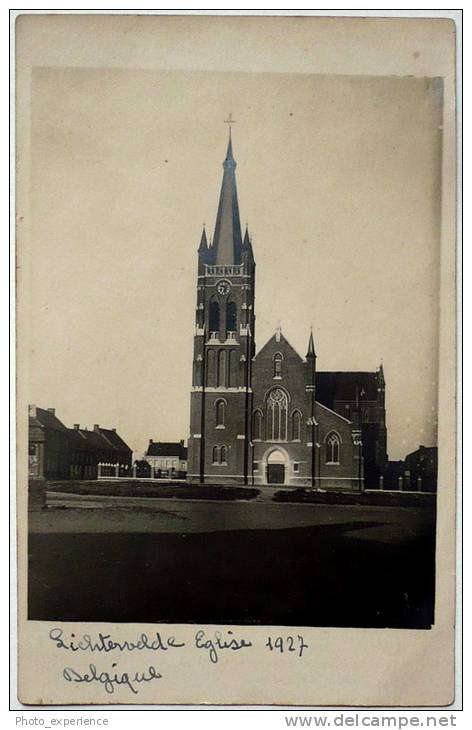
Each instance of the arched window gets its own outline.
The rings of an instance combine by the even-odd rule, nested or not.
[[[301,412],[297,410],[292,413],[291,423],[292,429],[292,440],[297,441],[301,439]]]
[[[340,449],[340,440],[338,435],[333,432],[326,437],[326,463],[332,463],[337,464],[339,463]]]
[[[237,310],[235,302],[228,302],[226,310],[226,329],[227,335],[231,332],[237,332]]]
[[[207,353],[206,370],[206,386],[215,386],[215,352],[213,349],[209,349]]]
[[[237,375],[238,367],[237,362],[236,351],[232,349],[229,353],[228,381],[228,387],[234,387],[237,383]]]
[[[219,333],[220,327],[220,310],[219,303],[214,300],[210,302],[210,307],[209,328],[210,332],[215,332]]]
[[[267,401],[267,440],[276,440],[287,441],[287,423],[288,401],[286,393],[281,388],[276,388],[270,392]]]
[[[274,366],[274,378],[281,378],[282,376],[282,365],[283,355],[280,353],[276,353],[274,356],[273,360]]]
[[[215,404],[215,414],[216,426],[221,428],[225,426],[225,414],[226,404],[224,400],[218,400]]]
[[[220,350],[218,353],[218,357],[217,380],[217,387],[225,386],[226,378],[226,372],[225,374],[226,366],[226,354],[224,350]]]
[[[260,410],[256,410],[253,415],[253,440],[262,440],[262,413]]]
[[[218,446],[214,446],[212,452],[212,463],[216,464],[219,463],[219,448]]]
[[[227,451],[226,446],[222,445],[220,451],[220,463],[225,464],[227,461]]]

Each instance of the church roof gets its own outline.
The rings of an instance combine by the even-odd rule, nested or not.
[[[275,332],[258,352],[255,357],[256,360],[268,347],[274,344],[276,348],[282,350],[287,348],[291,350],[301,362],[303,359],[298,353],[295,349],[290,343],[284,336],[279,327],[276,332]]]
[[[378,394],[378,389],[377,374],[373,372],[354,371],[346,372],[343,371],[339,372],[318,371],[316,375],[316,399],[330,408],[333,408],[334,402],[338,400],[352,401],[356,400],[356,389],[360,401],[365,400],[377,400]]]
[[[226,157],[223,163],[224,170],[212,248],[213,262],[217,265],[226,265],[239,264],[241,260],[242,239],[235,171],[236,163],[233,157],[231,134],[230,134]]]

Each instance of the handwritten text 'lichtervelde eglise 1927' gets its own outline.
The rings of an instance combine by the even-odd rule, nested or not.
[[[185,642],[173,635],[165,636],[159,631],[152,634],[142,633],[133,640],[115,640],[112,635],[99,632],[95,635],[67,633],[61,628],[54,628],[49,631],[49,637],[57,649],[77,655],[92,654],[108,654],[112,652],[119,652],[123,654],[139,652],[163,652],[193,649],[206,652],[211,663],[217,664],[222,655],[243,650],[248,651],[254,646],[254,642],[246,638],[238,636],[231,630],[209,632],[199,629],[195,634],[191,642]],[[139,685],[163,678],[162,674],[152,664],[136,673],[118,669],[118,663],[114,661],[109,669],[100,669],[93,663],[89,663],[85,670],[68,666],[64,667],[62,674],[65,681],[84,684],[99,683],[109,695],[114,693],[116,687],[123,686],[128,688],[133,694],[137,694]],[[263,645],[269,652],[281,655],[286,654],[301,658],[308,646],[301,635],[274,636],[268,635]]]

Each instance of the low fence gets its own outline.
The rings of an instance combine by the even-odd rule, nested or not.
[[[168,481],[171,480],[181,481],[186,479],[186,473],[181,471],[156,469],[152,465],[148,464],[144,467],[140,464],[129,465],[105,463],[97,463],[97,479],[128,479],[144,479]]]

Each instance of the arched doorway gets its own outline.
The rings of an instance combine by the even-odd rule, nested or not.
[[[268,484],[284,484],[286,479],[286,472],[288,461],[286,454],[279,449],[275,449],[268,455],[267,462],[266,475]]]

